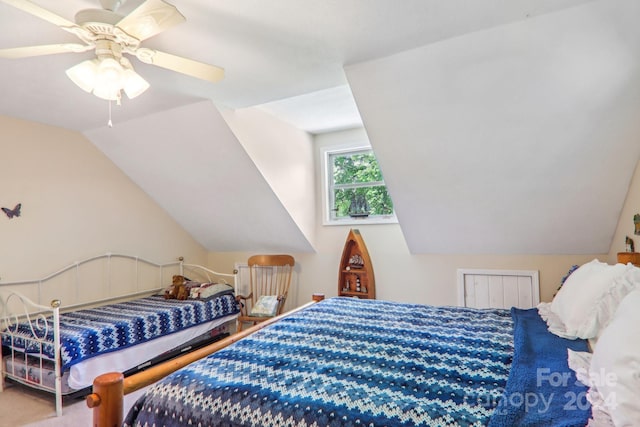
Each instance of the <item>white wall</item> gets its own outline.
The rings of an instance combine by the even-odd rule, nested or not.
[[[315,243],[315,186],[313,140],[310,135],[288,124],[257,108],[230,110],[220,108],[221,113],[238,139],[283,205],[311,244]]]
[[[481,268],[539,270],[540,276],[542,301],[550,301],[562,278],[573,264],[582,264],[595,258],[606,259],[607,254],[553,255],[481,255],[465,254],[443,255],[436,254],[414,255],[409,252],[401,226],[397,224],[353,226],[359,229],[367,246],[373,265],[376,283],[377,298],[382,299],[438,305],[455,305],[457,301],[456,272],[458,268]],[[315,254],[294,254],[297,265],[292,299],[299,305],[310,300],[313,293],[319,292],[331,296],[337,295],[338,281],[338,268],[344,244],[351,226],[322,226],[322,206],[320,190],[320,160],[316,158],[317,193]],[[316,155],[323,146],[337,146],[346,142],[352,142],[356,137],[366,138],[366,133],[361,130],[351,130],[316,136],[315,141]],[[208,265],[219,270],[228,271],[236,261],[245,261],[253,253],[236,252],[232,253],[209,253]],[[451,238],[462,238],[456,235]]]
[[[182,255],[191,263],[205,263],[206,251],[145,193],[81,134],[63,129],[0,116],[0,206],[13,207],[17,202],[22,202],[22,216],[10,219],[0,213],[0,278],[3,282],[41,277],[75,261],[109,252],[119,252],[139,256],[160,263],[169,262]]]

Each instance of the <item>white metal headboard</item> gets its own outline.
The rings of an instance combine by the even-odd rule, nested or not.
[[[195,275],[194,279],[204,278],[208,281],[213,281],[213,275],[217,279],[221,278],[235,288],[236,282],[236,274],[220,273],[199,265],[184,263],[184,258],[180,257],[173,261],[165,263],[157,263],[137,256],[115,253],[107,253],[77,261],[55,272],[41,278],[6,282],[0,282],[0,294],[15,293],[27,298],[37,305],[49,307],[52,302],[51,295],[56,293],[54,289],[47,289],[47,286],[63,275],[71,288],[75,294],[76,301],[72,304],[62,301],[62,307],[66,310],[71,310],[83,306],[87,303],[105,303],[118,299],[125,299],[154,292],[171,284],[171,278],[173,274],[190,275]],[[99,275],[105,288],[100,298],[84,300],[77,294],[83,287],[87,287],[95,284],[83,283],[81,267],[86,265],[98,263],[103,260],[102,271],[94,272],[94,276]],[[114,267],[117,260],[127,260],[132,261],[130,265]],[[114,288],[125,278],[126,292]],[[59,298],[58,294],[53,298]]]
[[[34,296],[31,292],[29,296],[34,303],[41,305],[50,305],[50,301],[44,301],[43,292],[48,283],[61,276],[67,273],[73,276],[72,280],[74,289],[80,289],[81,283],[80,267],[101,260],[106,260],[105,270],[106,282],[107,287],[111,287],[112,275],[112,261],[120,259],[133,261],[133,269],[134,280],[127,284],[133,289],[131,293],[120,294],[116,296],[120,298],[132,297],[161,287],[169,275],[167,270],[171,268],[174,275],[179,271],[182,261],[178,260],[172,262],[161,264],[135,256],[123,254],[107,253],[77,261],[55,272],[41,278],[6,282],[0,282],[0,291],[8,291],[20,293],[24,290],[35,287],[36,291]],[[156,283],[151,287],[143,288],[140,279],[141,269],[145,266],[157,269]],[[70,305],[65,304],[65,309],[70,309],[83,303]],[[111,297],[107,297],[99,301],[108,301]]]

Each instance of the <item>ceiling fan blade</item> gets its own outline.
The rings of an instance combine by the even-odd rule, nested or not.
[[[76,27],[76,24],[27,0],[0,0],[5,3],[15,7],[39,18],[47,21],[63,28],[68,27]]]
[[[93,46],[74,43],[65,43],[63,44],[57,44],[22,47],[4,49],[0,49],[0,58],[9,58],[9,59],[30,57],[71,52],[75,53],[84,52],[93,49]]]
[[[161,0],[147,0],[116,24],[116,26],[131,36],[141,41],[151,37],[169,28],[186,21],[185,17],[172,5]]]
[[[224,69],[216,66],[177,56],[163,52],[145,48],[139,48],[135,53],[139,60],[143,62],[161,67],[198,78],[212,82],[216,82],[224,78]]]

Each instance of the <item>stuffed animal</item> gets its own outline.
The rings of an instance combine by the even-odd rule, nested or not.
[[[183,300],[187,299],[189,293],[186,286],[187,279],[183,276],[179,275],[174,275],[172,281],[172,285],[168,287],[165,291],[164,296],[165,299],[174,299]]]
[[[175,299],[176,297],[176,286],[172,285],[165,289],[164,295],[164,299]]]
[[[187,287],[183,284],[177,286],[176,299],[181,300],[185,300],[188,298],[189,294]]]

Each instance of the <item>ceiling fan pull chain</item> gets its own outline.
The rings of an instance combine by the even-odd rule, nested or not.
[[[113,127],[112,119],[112,115],[111,100],[108,101],[109,109],[108,107],[109,116],[108,123],[108,127],[111,128]]]

